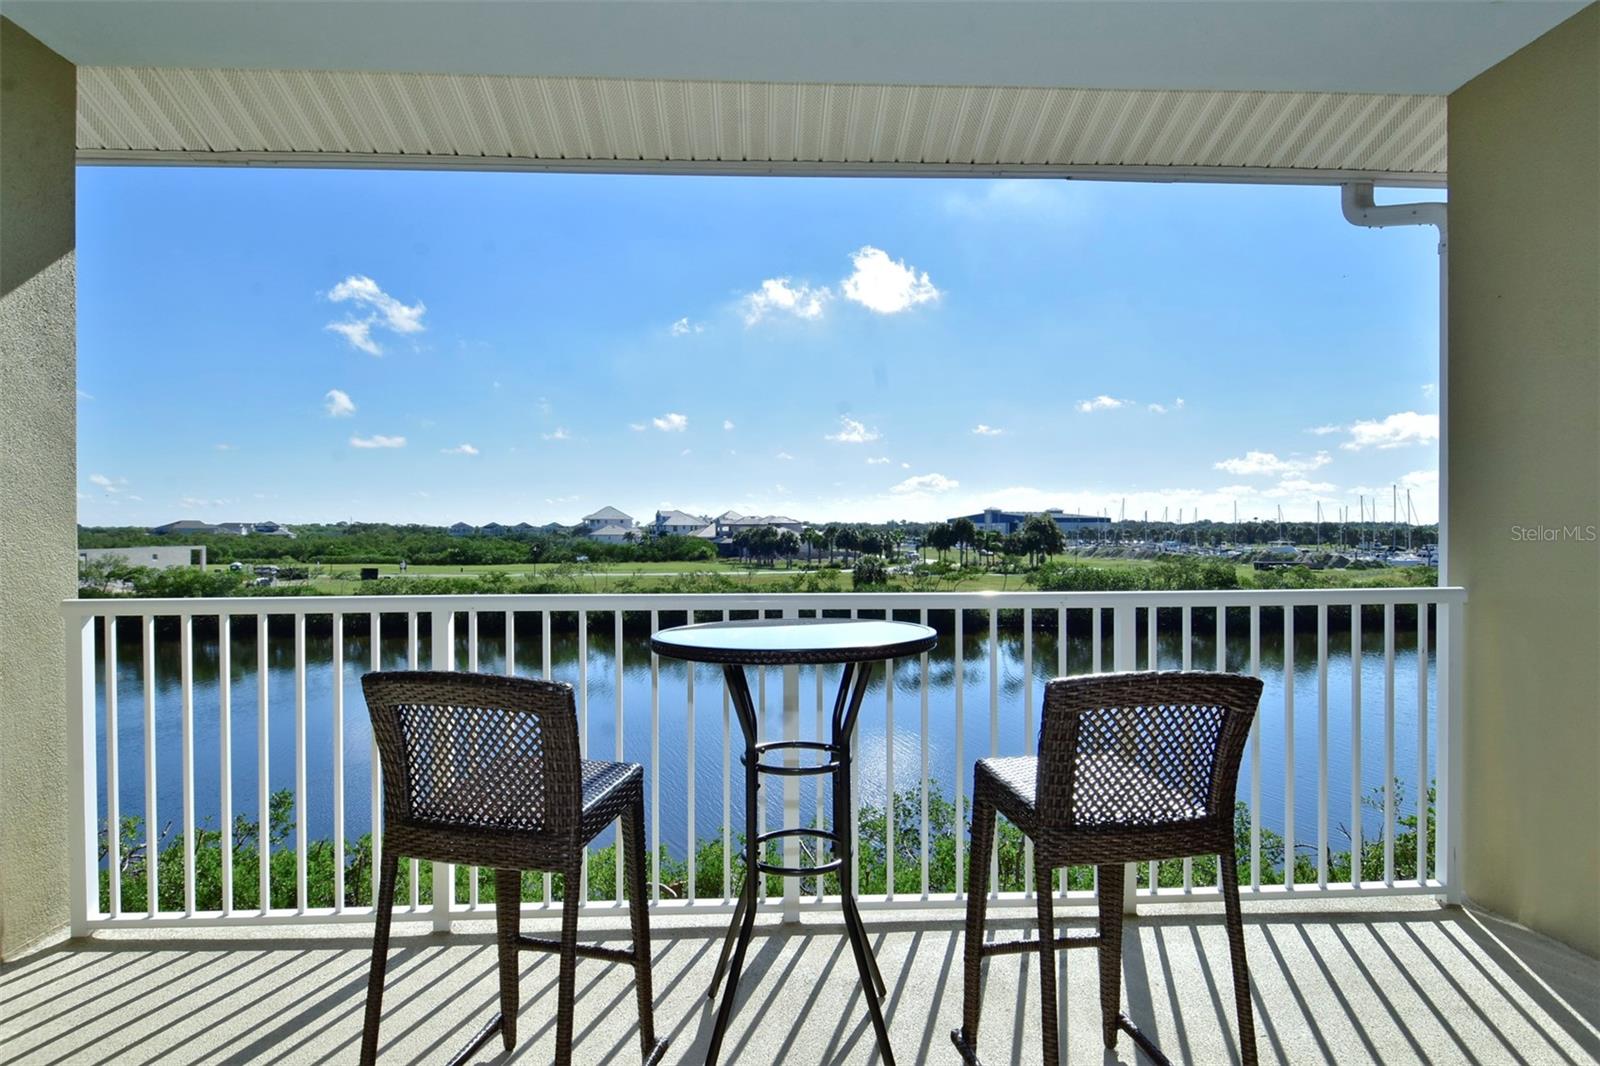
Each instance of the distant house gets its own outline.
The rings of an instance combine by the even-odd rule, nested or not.
[[[539,530],[528,522],[524,521],[510,528],[510,533],[517,536],[527,536],[535,533]]]
[[[656,512],[653,527],[655,534],[659,536],[698,536],[709,528],[715,536],[715,527],[710,519],[676,510]]]
[[[726,517],[733,512],[729,512],[717,519],[717,528],[719,536],[733,537],[743,530],[771,526],[781,531],[788,531],[800,534],[805,528],[805,523],[791,517],[780,515],[736,515],[731,518]]]
[[[458,522],[451,525],[448,530],[449,535],[457,537],[470,536],[477,532],[477,527],[471,525],[464,522]]]
[[[296,533],[288,527],[272,521],[263,521],[255,524],[253,530],[256,534],[283,537],[292,539],[296,538]]]
[[[509,528],[497,522],[492,522],[479,527],[478,531],[481,535],[497,537],[502,536],[509,532]]]
[[[240,531],[236,528],[227,528],[218,525],[197,520],[179,520],[165,525],[149,528],[148,533],[165,536],[169,535],[235,533]]]
[[[585,535],[590,539],[598,542],[619,544],[629,542],[630,538],[637,539],[639,531],[635,528],[618,524],[613,524],[594,528],[586,528]]]
[[[614,507],[607,506],[582,518],[582,534],[592,539],[610,543],[620,543],[628,532],[637,532],[635,519]]]

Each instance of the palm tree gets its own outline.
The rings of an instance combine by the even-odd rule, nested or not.
[[[960,547],[961,555],[961,565],[965,566],[967,549],[976,546],[978,531],[971,519],[962,517],[949,522],[953,535],[954,543]]]

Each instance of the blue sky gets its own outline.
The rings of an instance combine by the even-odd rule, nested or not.
[[[215,520],[571,521],[608,503],[643,518],[657,508],[790,514],[806,520],[931,519],[996,506],[1178,515],[1307,517],[1349,506],[1399,483],[1425,521],[1437,515],[1437,262],[1432,229],[1364,230],[1342,221],[1336,188],[1023,181],[652,177],[295,170],[83,168],[78,175],[80,522],[149,525],[187,517]]]

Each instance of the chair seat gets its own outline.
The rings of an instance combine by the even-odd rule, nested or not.
[[[581,765],[582,815],[585,837],[590,838],[620,816],[631,799],[642,791],[644,780],[643,767],[638,764],[588,760],[582,760]]]
[[[1214,845],[1211,830],[1232,823],[1207,811],[1203,799],[1159,780],[1138,765],[1108,752],[1079,757],[1077,774],[1120,782],[1109,802],[1103,800],[1091,809],[1076,808],[1070,824],[1043,824],[1036,803],[1039,759],[1033,756],[995,757],[977,761],[974,787],[986,791],[995,808],[1021,829],[1051,850],[1070,849],[1078,862],[1120,861],[1121,853],[1132,847],[1141,858],[1176,857],[1188,854],[1208,854]],[[1115,836],[1119,855],[1105,856],[1098,845]]]

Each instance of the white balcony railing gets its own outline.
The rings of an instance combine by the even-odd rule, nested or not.
[[[883,818],[883,884],[865,885],[864,907],[959,905],[965,880],[967,803],[973,759],[1032,750],[1044,678],[1108,669],[1228,669],[1260,675],[1268,684],[1241,775],[1247,898],[1421,893],[1452,897],[1458,892],[1459,729],[1455,726],[1464,589],[1414,588],[1267,592],[814,594],[336,597],[70,601],[64,605],[73,739],[74,929],[367,920],[372,900],[347,889],[359,862],[346,833],[381,829],[379,774],[356,677],[365,668],[481,669],[572,681],[584,743],[595,756],[645,764],[654,906],[671,912],[731,910],[737,882],[734,764],[742,748],[719,673],[652,656],[641,629],[728,617],[892,614],[939,626],[941,645],[916,661],[894,663],[863,714],[858,797],[906,816]],[[754,681],[764,733],[795,740],[822,728],[828,669],[765,668]],[[399,910],[447,929],[452,920],[490,915],[475,869],[462,878],[442,864],[423,872],[413,860]],[[1142,871],[1128,904],[1216,894],[1187,862]],[[822,821],[823,802],[792,777],[764,800],[763,817]],[[789,880],[772,904],[789,917],[837,899]],[[272,841],[273,795],[292,793],[292,835]],[[583,886],[589,906],[617,906],[623,895],[620,863],[613,884]],[[246,884],[234,869],[240,831],[262,844]],[[686,873],[678,899],[663,889],[663,852]],[[941,841],[936,824],[941,795],[954,805],[953,832]],[[332,891],[313,899],[311,868],[331,865]],[[1003,903],[1031,899],[1031,863],[1023,862],[1023,890],[996,893]],[[1279,862],[1272,843],[1280,838],[1311,858]],[[1063,899],[1087,898],[1093,890],[1061,880]],[[549,907],[553,888],[547,874],[534,904]],[[308,622],[320,637],[308,656]],[[704,854],[722,869],[698,869]]]

